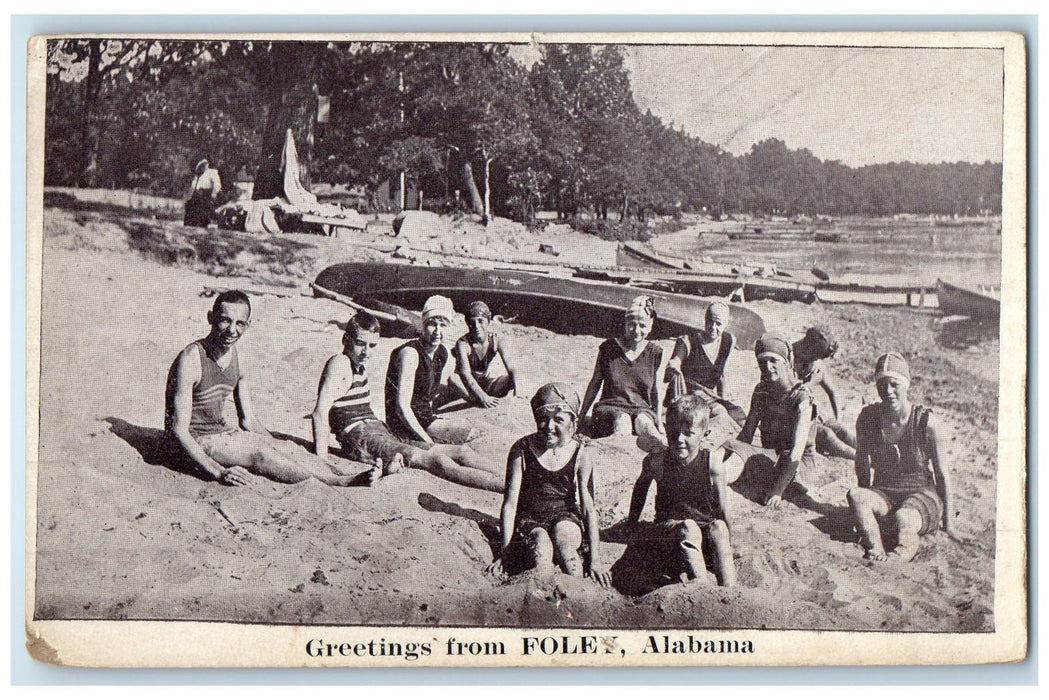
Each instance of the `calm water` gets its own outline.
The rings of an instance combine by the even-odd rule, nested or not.
[[[658,237],[651,244],[659,251],[681,257],[710,258],[717,262],[735,263],[755,261],[773,264],[784,270],[807,270],[816,265],[838,282],[858,281],[875,275],[881,283],[933,284],[939,278],[969,285],[999,285],[1001,281],[1001,236],[998,221],[973,223],[960,226],[935,226],[931,224],[900,223],[882,220],[851,220],[837,223],[832,227],[815,229],[847,233],[850,240],[835,243],[806,240],[732,240],[720,233],[700,235],[700,227]]]

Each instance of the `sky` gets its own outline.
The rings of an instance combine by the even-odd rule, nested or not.
[[[807,148],[822,160],[839,160],[850,166],[889,162],[1002,161],[1003,135],[1003,53],[995,49],[923,49],[747,46],[630,46],[627,61],[636,102],[672,125],[738,155],[765,138],[778,137],[792,149]]]

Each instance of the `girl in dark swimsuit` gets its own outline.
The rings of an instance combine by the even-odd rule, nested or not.
[[[578,394],[564,385],[548,384],[539,389],[530,402],[537,425],[537,432],[520,439],[511,447],[508,458],[504,500],[501,512],[502,537],[499,557],[488,567],[488,571],[501,575],[512,560],[525,559],[525,568],[552,569],[556,564],[569,575],[590,577],[607,587],[610,582],[610,575],[599,563],[599,524],[592,493],[592,469],[582,443],[575,435],[580,406]],[[585,565],[579,552],[585,530],[589,553]]]

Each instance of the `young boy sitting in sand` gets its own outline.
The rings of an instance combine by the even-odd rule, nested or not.
[[[920,536],[934,532],[941,524],[948,535],[957,540],[952,521],[951,491],[944,462],[945,454],[942,435],[930,410],[920,405],[913,405],[908,398],[910,376],[908,362],[896,352],[878,357],[875,368],[875,381],[881,402],[863,408],[857,421],[857,450],[855,463],[858,486],[849,491],[848,499],[860,531],[866,559],[877,562],[893,559],[909,562],[918,552]],[[897,546],[886,555],[878,518],[891,518],[898,533]]]
[[[380,421],[373,412],[367,373],[367,363],[378,344],[380,336],[380,325],[376,317],[361,310],[347,323],[343,339],[343,352],[330,357],[326,363],[319,383],[316,404],[311,416],[313,427],[315,453],[322,457],[327,454],[329,434],[333,432],[343,449],[352,459],[375,465],[384,474],[396,473],[404,466],[422,469],[447,480],[467,486],[498,492],[502,491],[503,481],[499,476],[485,469],[485,464],[478,454],[468,447],[406,441],[394,435],[386,424]]]
[[[224,484],[238,486],[248,484],[252,473],[285,483],[297,483],[312,477],[330,485],[347,486],[358,482],[358,477],[335,474],[331,466],[305,452],[300,459],[294,459],[277,449],[276,441],[254,416],[249,387],[252,371],[235,346],[250,325],[251,307],[248,296],[236,289],[219,294],[207,316],[211,329],[208,335],[183,349],[172,364],[167,377],[165,397],[165,429],[192,460],[209,475]],[[225,418],[225,407],[232,394],[239,418],[239,426],[230,425]]]
[[[399,347],[393,351],[386,376],[385,393],[386,420],[392,432],[403,440],[416,441],[431,445],[440,442],[466,442],[454,430],[442,431],[445,426],[437,421],[436,411],[457,400],[467,399],[468,393],[454,374],[446,384],[443,380],[444,371],[449,359],[449,350],[443,345],[444,335],[454,316],[452,300],[436,294],[426,300],[422,313],[422,336]]]
[[[816,406],[807,385],[798,381],[793,371],[791,345],[785,340],[775,335],[764,335],[755,344],[755,354],[761,373],[761,380],[754,390],[747,419],[737,439],[726,443],[726,448],[744,462],[744,481],[759,490],[759,498],[767,507],[778,508],[787,487],[793,482],[800,468],[815,468],[815,430]],[[762,449],[750,445],[760,428]]]
[[[839,407],[836,388],[829,371],[825,366],[824,360],[832,358],[838,350],[838,344],[826,330],[818,327],[807,328],[804,338],[793,343],[794,368],[799,380],[807,385],[814,397],[817,389],[822,389],[827,395],[834,418],[825,417],[821,415],[817,417],[816,448],[820,454],[841,457],[851,460],[855,459],[855,437],[847,427],[839,422]]]
[[[680,396],[691,393],[699,393],[722,407],[740,426],[746,420],[746,410],[724,398],[724,379],[725,369],[735,343],[735,337],[725,329],[730,317],[730,309],[724,302],[715,301],[706,308],[704,329],[680,336],[677,340],[665,374],[668,385],[666,401],[667,405]]]
[[[599,523],[590,488],[592,469],[582,442],[575,434],[580,407],[578,395],[567,386],[551,383],[540,388],[530,401],[538,431],[518,440],[509,451],[504,499],[501,511],[501,549],[498,557],[487,569],[501,575],[509,561],[524,556],[532,567],[551,569],[558,563],[565,573],[574,576],[586,575],[607,587],[611,576],[599,563]],[[588,543],[588,560],[585,567],[579,552],[585,530]]]
[[[470,402],[486,408],[498,407],[499,399],[519,390],[511,351],[507,342],[496,334],[488,331],[493,316],[488,306],[482,301],[474,301],[469,306],[465,317],[470,332],[458,340],[455,347],[457,373],[470,395]],[[500,358],[507,373],[496,372],[497,367],[494,363],[496,356]]]
[[[663,358],[663,349],[658,345],[648,341],[656,316],[653,299],[649,296],[637,296],[625,314],[623,332],[620,337],[607,340],[600,345],[595,367],[582,401],[582,415],[586,415],[600,394],[600,399],[593,408],[591,427],[594,437],[637,434],[639,447],[648,453],[666,447],[666,440],[659,428],[659,371]]]
[[[675,574],[682,571],[691,580],[706,576],[705,544],[714,559],[713,563],[720,586],[734,586],[737,580],[733,558],[727,509],[727,480],[722,461],[722,450],[705,444],[712,407],[698,395],[685,395],[674,400],[667,409],[666,426],[669,448],[665,451],[648,455],[643,462],[642,472],[634,485],[627,522],[637,525],[652,483],[656,482],[655,520],[648,536],[651,553]]]

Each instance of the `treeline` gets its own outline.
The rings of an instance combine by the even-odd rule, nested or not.
[[[739,157],[663,123],[635,103],[621,46],[547,45],[534,65],[523,65],[505,44],[176,41],[69,39],[48,44],[45,180],[48,185],[136,188],[171,196],[184,195],[197,159],[207,155],[228,185],[239,172],[254,177],[257,199],[280,193],[280,149],[288,127],[295,134],[305,179],[363,187],[372,195],[404,173],[408,184],[427,193],[427,202],[527,220],[546,208],[568,217],[586,211],[599,217],[634,218],[679,212],[847,215],[1001,213],[1001,163],[883,164],[852,168],[769,138]]]

